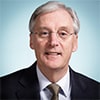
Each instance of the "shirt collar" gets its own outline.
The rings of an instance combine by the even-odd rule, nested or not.
[[[70,79],[69,68],[68,66],[68,70],[64,77],[55,84],[58,84],[60,86],[63,91],[65,96],[70,95],[68,94],[70,91]],[[40,90],[41,91],[46,88],[50,83],[51,85],[51,83],[42,73],[38,67],[39,66],[36,67],[38,79],[39,80]]]
[[[63,91],[65,96],[69,95],[70,91],[70,80],[69,67],[68,68],[67,73],[65,75],[62,79],[57,82],[57,83],[61,88]]]
[[[38,67],[39,66],[36,67],[37,73],[37,74],[39,82],[40,87],[40,91],[47,87],[50,83],[51,85],[51,83],[42,73]]]

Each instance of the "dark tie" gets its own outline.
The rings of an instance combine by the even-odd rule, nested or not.
[[[53,95],[52,94],[51,100],[59,100],[58,94],[60,89],[59,85],[55,84],[51,84],[46,87],[51,91]]]

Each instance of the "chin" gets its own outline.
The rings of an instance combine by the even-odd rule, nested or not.
[[[60,68],[60,64],[52,62],[48,62],[50,63],[46,63],[46,66],[51,69],[59,69]]]

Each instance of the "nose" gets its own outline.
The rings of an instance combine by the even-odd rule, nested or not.
[[[49,44],[50,46],[54,47],[59,45],[59,40],[58,42],[57,34],[55,33],[51,33],[53,34],[50,34],[49,40]]]

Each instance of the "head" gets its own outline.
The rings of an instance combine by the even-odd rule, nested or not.
[[[59,2],[55,1],[49,1],[36,9],[34,13],[32,15],[29,23],[30,37],[30,47],[35,50],[36,57],[37,59],[37,63],[43,73],[44,73],[48,70],[59,70],[63,69],[66,71],[68,67],[68,65],[72,52],[76,51],[77,49],[77,42],[79,29],[80,27],[79,20],[74,10],[73,10],[69,7],[67,7],[63,4]]]

